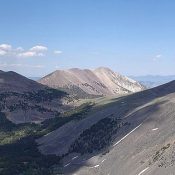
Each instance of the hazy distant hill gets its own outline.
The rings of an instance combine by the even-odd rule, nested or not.
[[[62,89],[66,91],[71,94],[75,95],[81,98],[93,97],[98,96],[107,96],[119,94],[125,94],[131,92],[135,92],[143,90],[144,88],[142,85],[135,81],[129,78],[116,73],[108,68],[101,67],[94,70],[84,69],[84,70],[76,68],[65,70],[58,70],[40,79],[39,82],[50,87],[55,88]]]
[[[175,80],[175,75],[164,76],[156,75],[148,75],[144,76],[129,76],[132,78],[149,88],[158,86],[169,82]]]
[[[27,77],[32,80],[37,81],[42,78],[40,77]]]

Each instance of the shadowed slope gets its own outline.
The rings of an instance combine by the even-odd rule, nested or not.
[[[5,113],[8,119],[15,123],[36,122],[40,122],[48,118],[51,118],[57,116],[62,112],[68,108],[70,108],[65,104],[68,99],[67,97],[67,93],[54,89],[48,87],[44,85],[38,83],[14,72],[5,72],[1,71],[0,74],[0,111]]]
[[[39,139],[37,142],[41,144],[39,148],[43,153],[54,153],[58,155],[67,154],[63,161],[65,174],[71,174],[75,173],[81,175],[86,175],[90,174],[99,175],[107,174],[118,175],[129,174],[133,175],[138,174],[149,166],[149,171],[153,173],[155,170],[161,174],[166,174],[163,168],[168,166],[167,172],[171,172],[174,167],[174,163],[169,164],[175,157],[168,156],[174,149],[175,129],[174,131],[175,101],[175,85],[174,81],[162,86],[127,96],[114,99],[113,102],[103,106],[98,106],[91,111],[85,118],[79,121],[73,121],[67,124],[43,138]],[[170,143],[170,147],[166,145]],[[77,156],[79,158],[72,159]],[[167,158],[164,159],[164,154]]]

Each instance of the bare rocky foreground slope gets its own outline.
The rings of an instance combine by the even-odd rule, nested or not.
[[[28,173],[42,174],[55,175],[61,173],[69,175],[147,175],[169,175],[175,173],[175,84],[175,80],[169,83],[155,88],[123,96],[103,97],[87,100],[90,104],[77,108],[62,115],[58,115],[69,107],[67,103],[69,99],[66,93],[55,89],[49,88],[34,81],[28,79],[14,72],[5,72],[1,71],[0,74],[0,107],[1,111],[0,124],[0,150],[1,154],[0,165],[0,171],[3,175],[12,174],[18,175]],[[99,80],[102,75],[100,82],[108,82],[109,73],[111,77],[116,76],[109,71],[99,68],[97,76]],[[107,89],[112,89],[113,83],[106,84]],[[30,124],[30,122],[43,122],[39,124]],[[5,117],[12,121],[10,123]],[[83,79],[88,78],[86,75]],[[115,77],[112,82],[116,81]],[[60,166],[60,159],[62,164]],[[45,120],[49,118],[53,119]]]
[[[45,154],[52,154],[63,155],[63,168],[64,174],[85,175],[165,175],[169,175],[175,172],[175,107],[175,81],[158,87],[122,97],[110,99],[110,102],[106,104],[105,99],[98,99],[98,102],[94,108],[89,111],[89,112],[83,119],[69,122],[60,128],[45,136],[37,140],[41,152]]]
[[[108,68],[101,67],[94,70],[91,70],[87,69],[83,70],[76,68],[65,70],[58,70],[46,76],[39,80],[39,82],[50,87],[55,88],[61,88],[71,94],[75,95],[80,98],[90,98],[100,96],[106,96],[120,94],[125,94],[131,92],[135,92],[143,90],[144,88],[142,85],[135,81],[119,74],[114,72]]]
[[[5,72],[1,71],[0,74],[0,111],[6,114],[6,117],[10,120],[15,123],[38,122],[40,122],[46,119],[54,117],[59,115],[59,113],[63,111],[69,107],[66,105],[66,100],[68,100],[66,96],[67,94],[64,92],[50,88],[27,78],[16,73],[11,71],[9,72]]]

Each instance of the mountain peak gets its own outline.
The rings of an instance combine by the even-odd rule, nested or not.
[[[111,71],[112,73],[112,70],[110,68],[106,67],[99,67],[94,70],[95,71]]]
[[[143,86],[140,84],[127,78],[127,77],[121,75],[114,72],[110,69],[106,67],[100,67],[94,70],[74,68],[60,71],[58,70],[47,76],[41,79],[39,82],[48,86],[56,88],[61,88],[65,90],[69,93],[78,96],[83,96],[79,94],[86,94],[86,96],[88,96],[87,94],[95,96],[109,96],[119,94],[125,94],[131,92],[135,92],[139,91],[143,89]]]

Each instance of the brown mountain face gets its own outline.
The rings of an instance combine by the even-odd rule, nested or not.
[[[54,88],[63,89],[69,93],[77,96],[81,98],[93,97],[102,96],[108,96],[125,94],[127,93],[140,91],[144,89],[142,85],[135,81],[119,74],[114,72],[108,68],[101,67],[94,70],[85,69],[83,70],[76,68],[65,70],[58,70],[46,76],[39,80],[40,83],[48,86]]]
[[[65,100],[67,94],[65,92],[53,89],[38,83],[14,72],[5,72],[1,71],[0,74],[0,110],[5,113],[7,118],[10,120],[15,123],[36,122],[40,122],[48,118],[51,118],[57,116],[61,112],[68,106],[62,104],[67,101]]]

